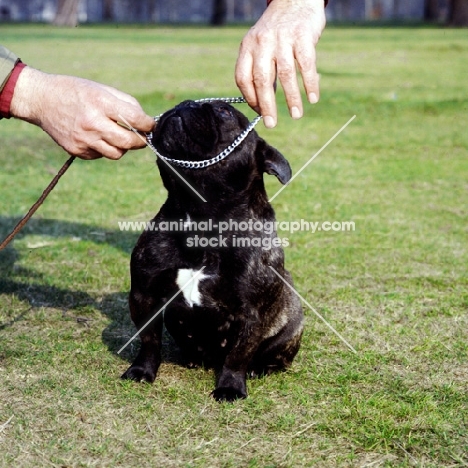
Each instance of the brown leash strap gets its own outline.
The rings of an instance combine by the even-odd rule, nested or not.
[[[56,175],[49,184],[40,197],[36,202],[30,209],[26,215],[22,218],[13,230],[5,239],[0,245],[0,251],[4,249],[19,232],[34,214],[37,210],[42,204],[46,198],[54,188],[62,176],[67,170],[75,159],[75,156],[71,156],[65,163]]]

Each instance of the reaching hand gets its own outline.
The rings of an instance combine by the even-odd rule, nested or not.
[[[262,115],[266,127],[271,128],[275,126],[277,121],[277,113],[275,97],[275,81],[278,76],[284,90],[291,117],[297,119],[303,116],[303,107],[296,72],[296,63],[301,74],[309,103],[316,103],[319,98],[319,79],[316,68],[316,58],[315,47],[326,24],[323,0],[273,0],[257,23],[251,28],[242,41],[235,73],[237,85],[250,106]]]
[[[70,76],[46,74],[27,66],[18,78],[10,108],[11,115],[38,125],[45,131],[62,147],[70,154],[85,159],[95,159],[103,156],[110,159],[119,159],[127,150],[145,147],[145,142],[132,131],[128,130],[117,123],[122,121],[120,115],[137,130],[144,132],[151,131],[154,125],[153,118],[145,114],[140,105],[134,98],[116,89],[91,81]]]

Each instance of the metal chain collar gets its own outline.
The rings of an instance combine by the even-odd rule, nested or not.
[[[169,158],[160,154],[152,143],[153,134],[152,132],[146,133],[146,138],[148,145],[158,157],[171,164],[190,169],[200,169],[217,163],[224,159],[234,151],[234,149],[238,147],[255,127],[262,117],[260,115],[251,121],[248,127],[235,139],[233,143],[216,156],[208,160],[198,161],[194,161],[178,160]],[[193,101],[202,103],[209,102],[220,101],[228,103],[246,103],[245,99],[242,97],[226,97],[222,98],[205,98]],[[155,122],[158,122],[163,113],[154,117]]]

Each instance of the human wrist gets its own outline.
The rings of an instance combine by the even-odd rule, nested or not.
[[[30,67],[25,67],[18,79],[15,87],[10,107],[10,116],[39,125],[42,111],[42,104],[46,86],[47,74]]]

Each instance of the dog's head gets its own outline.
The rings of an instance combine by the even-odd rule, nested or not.
[[[222,101],[204,102],[185,101],[162,115],[153,133],[152,143],[159,153],[167,158],[182,161],[196,162],[208,160],[215,157],[232,144],[237,137],[248,127],[249,121],[244,115],[232,106]],[[225,159],[207,167],[197,169],[173,166],[179,173],[195,184],[199,181],[204,186],[222,186],[239,191],[250,185],[255,178],[261,178],[264,172],[274,175],[284,184],[291,179],[291,169],[286,159],[275,149],[258,136],[253,130],[242,143]],[[158,165],[164,182],[169,191],[178,177],[167,167],[166,162],[158,160]]]

